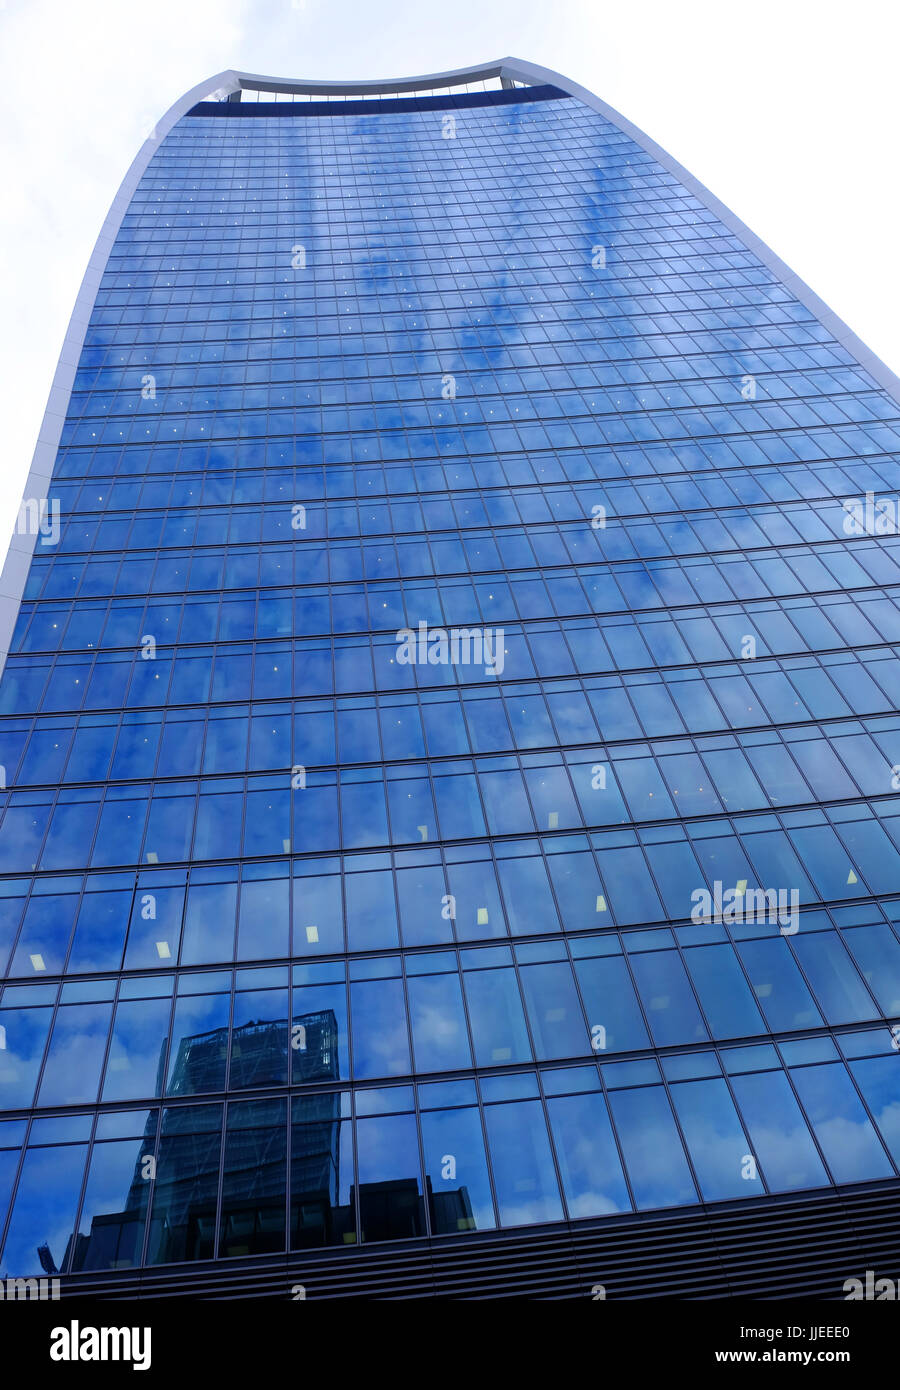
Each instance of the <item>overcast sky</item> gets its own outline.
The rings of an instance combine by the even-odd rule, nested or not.
[[[311,79],[396,77],[451,69],[511,55],[560,71],[596,93],[661,144],[770,245],[894,371],[900,374],[900,274],[898,270],[898,55],[900,9],[895,0],[750,0],[614,0],[299,0],[0,0],[0,317],[0,397],[4,445],[0,475],[0,555],[5,553],[71,309],[97,234],[126,169],[158,117],[190,87],[225,68]]]

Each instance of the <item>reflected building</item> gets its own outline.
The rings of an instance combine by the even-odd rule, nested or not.
[[[139,1264],[149,1193],[155,1194],[151,1222],[156,1258],[161,1261],[201,1259],[214,1245],[219,1179],[219,1131],[198,1126],[193,1111],[167,1105],[158,1137],[156,1112],[148,1119],[123,1211],[93,1217],[89,1234],[75,1236],[73,1270],[109,1270]],[[254,1119],[233,1128],[228,1176],[235,1193],[224,1197],[220,1213],[222,1254],[266,1253],[283,1245],[285,1191],[283,1123],[273,1125],[272,1106],[251,1103]],[[298,1247],[307,1244],[310,1231],[321,1226],[324,1242],[330,1244],[330,1209],[338,1206],[337,1175],[340,1170],[340,1096],[332,1091],[303,1097],[303,1123],[293,1127],[291,1170],[293,1223]],[[242,1089],[270,1084],[286,1067],[288,1020],[256,1021],[234,1030],[220,1029],[182,1039],[173,1065],[167,1096],[197,1096],[213,1089],[221,1058],[228,1055],[230,1035],[232,1075],[239,1062]],[[336,1025],[332,1012],[296,1018],[292,1028],[309,1080],[335,1079]]]
[[[432,1231],[440,1233],[455,1233],[478,1230],[478,1224],[467,1189],[463,1185],[456,1190],[444,1191],[435,1191],[430,1176],[426,1184]]]

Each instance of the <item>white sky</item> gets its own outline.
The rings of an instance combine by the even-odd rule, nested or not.
[[[657,140],[773,248],[896,373],[900,374],[900,276],[898,272],[898,67],[900,9],[895,0],[751,0],[321,0],[0,0],[0,405],[4,448],[0,465],[0,557],[12,528],[68,319],[97,234],[126,168],[158,118],[185,91],[224,68],[315,79],[398,77],[451,69],[511,55],[557,70],[590,89]]]

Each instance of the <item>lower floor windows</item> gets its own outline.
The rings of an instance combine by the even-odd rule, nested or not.
[[[4,1224],[3,1268],[12,1276],[77,1273],[263,1255],[593,1218],[893,1178],[900,1163],[900,1079],[890,1031],[883,1028],[770,1043],[409,1084],[208,1102],[32,1118],[0,1122],[0,1211]]]

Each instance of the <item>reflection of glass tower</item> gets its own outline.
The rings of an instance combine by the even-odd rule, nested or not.
[[[286,1075],[288,1048],[288,1033],[286,1020],[251,1022],[233,1030],[231,1050],[232,1075],[239,1073],[238,1085],[242,1088],[276,1083]],[[229,1029],[219,1028],[181,1039],[173,1065],[167,1094],[171,1096],[203,1094],[215,1090],[222,1063],[228,1052]]]
[[[338,1059],[338,1033],[337,1022],[333,1010],[324,1010],[314,1014],[307,1014],[293,1020],[292,1027],[293,1076],[294,1082],[336,1081],[340,1078]]]
[[[527,1281],[513,1231],[553,1229],[562,1269],[587,1269],[612,1221],[626,1253],[605,1284],[652,1267],[671,1289],[719,1289],[722,1269],[678,1263],[724,1227],[742,1250],[747,1210],[772,1262],[819,1292],[808,1224],[873,1230],[900,1177],[900,1077],[891,1031],[900,1023],[900,818],[896,794],[900,549],[876,502],[900,493],[900,385],[794,275],[666,153],[592,95],[544,69],[509,61],[400,83],[317,84],[224,74],[178,101],[140,153],[112,209],[73,316],[0,593],[0,765],[0,1028],[0,1265],[14,1275],[46,1257],[128,1286],[128,1264],[191,1266],[192,1288],[279,1261],[388,1289],[407,1248],[439,1289],[449,1247],[478,1287],[478,1252],[491,1245]],[[839,1252],[848,1272],[879,1264],[847,1233]],[[159,1159],[151,1186],[130,1150],[154,1106],[140,1150]]]
[[[219,1141],[181,1122],[187,1112],[171,1106],[164,1111],[160,1143],[167,1160],[154,1180],[164,1191],[165,1229],[153,1233],[160,1245],[178,1241],[167,1257],[200,1258],[211,1241],[216,1219],[219,1173],[218,1156],[212,1149]],[[266,1248],[267,1221],[278,1231],[284,1207],[283,1155],[264,1115],[260,1124],[240,1130],[237,1151],[232,1154],[234,1172],[246,1195],[223,1203],[220,1219],[223,1228],[222,1245],[239,1246],[243,1241],[257,1253]],[[89,1235],[77,1235],[74,1268],[81,1270],[109,1269],[136,1263],[149,1193],[146,1164],[157,1152],[155,1111],[146,1128],[123,1211],[93,1218]],[[292,1163],[295,1191],[304,1193],[307,1205],[316,1187],[322,1191],[321,1209],[338,1206],[337,1175],[340,1168],[340,1105],[336,1093],[323,1093],[307,1101],[306,1125],[296,1127]],[[272,1077],[280,1075],[286,1064],[288,1024],[284,1019],[252,1021],[231,1033],[232,1066],[239,1057],[243,1088],[267,1085]],[[168,1088],[168,1096],[199,1095],[213,1088],[212,1082],[228,1050],[229,1030],[222,1028],[181,1039]],[[322,1080],[336,1077],[336,1023],[332,1011],[294,1019],[294,1033],[310,1079]],[[311,1107],[317,1122],[309,1124]]]
[[[296,1248],[335,1243],[338,1236],[349,1230],[338,1212],[341,1204],[339,1177],[341,1169],[341,1143],[340,1098],[337,1092],[326,1092],[306,1097],[303,1104],[303,1124],[292,1124],[291,1157],[291,1185],[292,1199],[291,1220],[292,1242]]]

